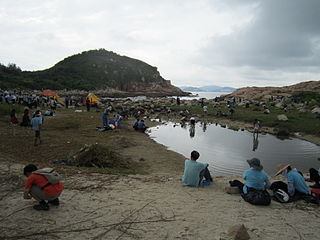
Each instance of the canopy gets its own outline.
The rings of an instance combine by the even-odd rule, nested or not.
[[[91,104],[94,104],[101,101],[102,100],[95,95],[96,94],[90,93],[89,93],[84,100],[84,104],[87,98],[89,98]]]
[[[64,104],[62,99],[57,95],[59,94],[57,94],[51,90],[49,89],[45,89],[47,90],[43,90],[42,94],[45,96],[52,97],[62,104]]]
[[[53,97],[57,96],[57,94],[51,90],[49,89],[45,89],[47,90],[43,90],[42,94],[45,96]]]

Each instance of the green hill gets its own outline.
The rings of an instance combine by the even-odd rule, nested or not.
[[[17,88],[24,89],[43,89],[48,88],[56,90],[66,89],[69,90],[112,90],[131,93],[158,93],[158,95],[186,95],[178,88],[173,86],[169,81],[162,78],[156,67],[147,64],[139,60],[119,55],[113,52],[107,51],[103,49],[87,51],[68,57],[58,63],[51,68],[40,71],[22,71],[13,64],[7,67],[0,64],[0,89],[7,89]]]

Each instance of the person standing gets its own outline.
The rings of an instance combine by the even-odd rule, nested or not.
[[[109,113],[109,109],[108,107],[106,108],[105,109],[102,116],[102,123],[104,128],[108,128],[109,126],[108,119]]]
[[[34,130],[35,131],[35,135],[34,146],[37,146],[37,140],[39,140],[39,144],[41,144],[42,143],[40,133],[41,127],[43,123],[43,120],[41,116],[41,112],[38,110],[37,110],[34,116],[31,120],[31,124],[32,130]]]
[[[90,112],[90,107],[91,103],[89,98],[87,96],[86,100],[86,104],[87,112]]]
[[[16,114],[16,110],[14,109],[13,108],[10,114],[10,122],[12,130],[12,135],[15,136],[16,131],[16,127],[19,122]]]
[[[68,110],[69,102],[69,98],[68,94],[65,98],[65,106]]]
[[[253,130],[253,134],[254,136],[257,135],[257,137],[261,128],[261,124],[259,120],[257,119],[255,119],[253,123],[253,127],[254,129]]]

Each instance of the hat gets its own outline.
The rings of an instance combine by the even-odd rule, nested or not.
[[[288,167],[290,166],[290,164],[284,165],[285,164],[280,164],[276,167],[278,171],[277,172],[275,175],[276,177],[278,175]]]
[[[261,171],[263,168],[263,166],[261,164],[259,159],[257,158],[254,158],[247,160],[248,163],[250,167],[251,167],[257,170]]]

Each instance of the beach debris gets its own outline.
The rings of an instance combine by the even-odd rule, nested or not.
[[[282,115],[278,115],[277,118],[278,120],[283,121],[288,121],[288,117],[284,114],[280,114]]]
[[[237,224],[239,225],[235,225],[229,228],[228,233],[227,235],[233,240],[246,240],[250,239],[250,237],[247,231],[247,228],[243,225],[245,224]]]
[[[119,154],[105,146],[98,144],[85,144],[80,150],[75,153],[71,154],[68,159],[69,165],[83,167],[110,168],[123,169],[129,169],[130,165],[129,161],[125,159]]]

